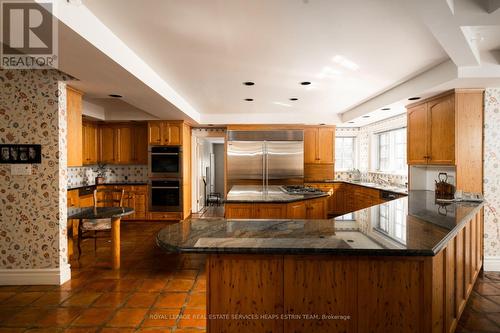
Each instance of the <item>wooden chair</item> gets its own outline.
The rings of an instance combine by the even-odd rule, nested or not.
[[[111,219],[96,219],[94,220],[86,219],[79,222],[78,231],[78,248],[79,252],[78,259],[80,259],[81,253],[81,242],[83,239],[94,238],[94,254],[97,250],[97,233],[103,231],[111,231]],[[95,189],[93,195],[94,207],[123,207],[124,189],[105,189],[99,190]],[[92,232],[94,235],[87,235]]]

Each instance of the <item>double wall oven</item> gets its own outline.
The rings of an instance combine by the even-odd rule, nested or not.
[[[150,200],[150,211],[167,212],[182,212],[182,148],[178,146],[149,146],[149,163],[148,167]]]

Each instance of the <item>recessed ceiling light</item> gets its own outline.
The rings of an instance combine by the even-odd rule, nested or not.
[[[408,98],[408,100],[413,101],[414,100],[418,100],[422,98],[420,97],[412,97]]]
[[[327,125],[325,123],[321,123],[318,125],[322,126]]]
[[[352,121],[347,122],[350,124],[354,124],[356,122]]]
[[[299,85],[309,85],[312,83],[308,81],[304,81],[299,83],[301,84]]]
[[[387,107],[386,108],[382,108],[381,110],[386,111],[392,109]]]
[[[242,83],[245,85],[248,86],[253,86],[255,83],[251,81],[247,81]]]
[[[110,94],[107,96],[111,97],[116,98],[121,98],[124,96],[117,94]]]
[[[255,99],[250,98],[246,98],[243,100],[248,101],[252,101]]]
[[[291,98],[288,100],[292,101],[296,101],[299,99],[297,98]]]
[[[365,116],[362,116],[362,118],[369,118],[371,116],[367,115],[363,115]]]

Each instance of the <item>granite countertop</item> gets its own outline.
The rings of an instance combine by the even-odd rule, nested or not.
[[[157,234],[157,244],[165,250],[171,252],[206,253],[329,254],[356,255],[382,255],[431,256],[437,254],[446,244],[483,205],[482,203],[452,203],[445,206],[436,204],[434,200],[434,191],[411,191],[408,196],[345,215],[332,220],[227,220],[222,218],[204,219],[190,219],[166,227]]]
[[[387,191],[399,194],[407,195],[409,190],[405,187],[393,185],[382,184],[371,182],[367,182],[352,180],[323,180],[325,181],[321,181],[307,182],[310,183],[343,183],[361,186],[372,188],[380,190]]]
[[[284,192],[281,188],[281,186],[275,185],[268,186],[268,191],[264,192],[261,186],[251,185],[234,185],[228,193],[225,202],[228,203],[285,203],[318,198],[328,196],[328,193],[295,194],[291,194]]]
[[[137,185],[135,186],[143,185],[147,185],[147,182],[130,182],[124,181],[126,182],[108,182],[101,184],[90,184],[84,185],[68,186],[67,190],[69,191],[72,190],[76,190],[81,188],[97,186],[121,186],[119,185],[128,186],[132,186]]]
[[[83,207],[79,208],[68,208],[68,219],[98,219],[115,218],[130,215],[134,213],[134,209],[127,207]]]

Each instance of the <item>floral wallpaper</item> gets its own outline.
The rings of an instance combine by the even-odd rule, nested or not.
[[[9,164],[0,164],[0,269],[55,268],[67,265],[66,214],[66,185],[67,181],[66,166],[66,90],[64,82],[70,78],[56,70],[0,70],[0,143],[42,144],[42,164],[32,164],[32,175],[28,176],[11,175]]]
[[[486,203],[484,221],[484,235],[485,257],[500,257],[500,166],[500,149],[498,144],[500,140],[500,88],[489,88],[485,90],[484,151],[484,192]]]

